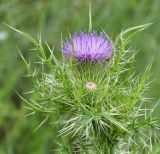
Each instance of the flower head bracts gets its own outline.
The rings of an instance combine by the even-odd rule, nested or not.
[[[104,61],[109,59],[112,55],[112,45],[110,40],[106,38],[105,34],[101,32],[99,36],[96,32],[88,33],[90,32],[81,32],[79,35],[76,33],[75,32],[71,39],[72,40],[66,40],[68,41],[64,44],[63,49],[62,48],[65,57],[70,57],[72,54],[73,53],[75,58],[81,61]],[[71,50],[75,49],[74,50],[74,51]]]

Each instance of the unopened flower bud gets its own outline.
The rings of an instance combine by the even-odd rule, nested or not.
[[[86,89],[91,91],[96,89],[96,84],[93,82],[87,82],[86,87]]]

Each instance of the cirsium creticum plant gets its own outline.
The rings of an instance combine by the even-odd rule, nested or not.
[[[32,97],[28,100],[20,96],[26,104],[31,112],[30,115],[40,113],[45,116],[45,118],[36,130],[49,119],[53,119],[53,123],[57,131],[56,145],[55,152],[67,154],[73,153],[98,154],[109,154],[113,153],[117,154],[138,153],[153,153],[155,150],[154,146],[159,142],[159,136],[158,132],[159,128],[159,119],[152,116],[156,105],[151,109],[147,109],[144,107],[147,100],[144,96],[144,91],[148,88],[149,82],[150,70],[151,66],[149,65],[141,75],[135,75],[134,71],[132,68],[134,62],[135,52],[128,47],[128,44],[136,33],[148,27],[150,24],[133,27],[121,32],[116,38],[115,41],[111,41],[103,30],[99,33],[92,30],[91,19],[90,21],[89,31],[84,31],[79,34],[75,33],[72,37],[69,33],[69,39],[65,42],[62,41],[62,45],[61,50],[62,56],[60,59],[56,58],[54,52],[46,42],[44,46],[40,38],[38,41],[29,35],[12,27],[10,27],[31,41],[36,48],[39,58],[39,70],[33,68],[31,64],[27,62],[21,54],[20,54],[26,65],[28,71],[28,75],[31,79],[33,84]],[[50,52],[49,57],[45,52]]]

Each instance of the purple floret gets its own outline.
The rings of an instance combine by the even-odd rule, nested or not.
[[[69,57],[73,54],[76,59],[83,61],[103,61],[109,59],[112,55],[112,45],[110,40],[106,38],[105,34],[101,32],[99,36],[96,32],[88,33],[90,32],[82,32],[78,35],[76,32],[72,37],[72,40],[67,40],[67,41],[64,45],[62,50],[64,54],[65,57]],[[73,50],[73,46],[74,47],[74,51],[71,50]],[[74,43],[74,46],[73,45]]]

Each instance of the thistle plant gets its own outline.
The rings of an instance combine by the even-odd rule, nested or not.
[[[140,153],[149,154],[157,152],[155,147],[159,142],[159,134],[160,124],[159,118],[153,116],[154,111],[158,103],[152,108],[147,108],[146,105],[150,99],[145,97],[145,91],[149,88],[150,80],[150,73],[151,65],[148,65],[142,74],[137,75],[134,70],[134,60],[136,53],[129,45],[130,42],[135,35],[149,26],[150,24],[143,25],[130,28],[123,31],[114,39],[109,38],[102,28],[99,32],[92,30],[91,13],[90,18],[89,31],[84,30],[79,33],[70,34],[66,41],[61,40],[61,57],[57,58],[54,53],[54,49],[51,49],[49,45],[45,43],[39,37],[38,41],[29,35],[12,27],[11,28],[31,41],[36,48],[39,57],[38,68],[34,68],[34,64],[29,62],[20,54],[26,65],[28,72],[28,76],[31,80],[33,84],[33,89],[27,94],[31,94],[30,99],[26,99],[20,95],[30,111],[29,115],[33,115],[39,113],[45,117],[41,124],[36,129],[36,130],[49,119],[52,119],[52,124],[57,130],[56,146],[54,148],[55,153],[60,153],[69,154],[73,153],[80,154],[136,154]]]

